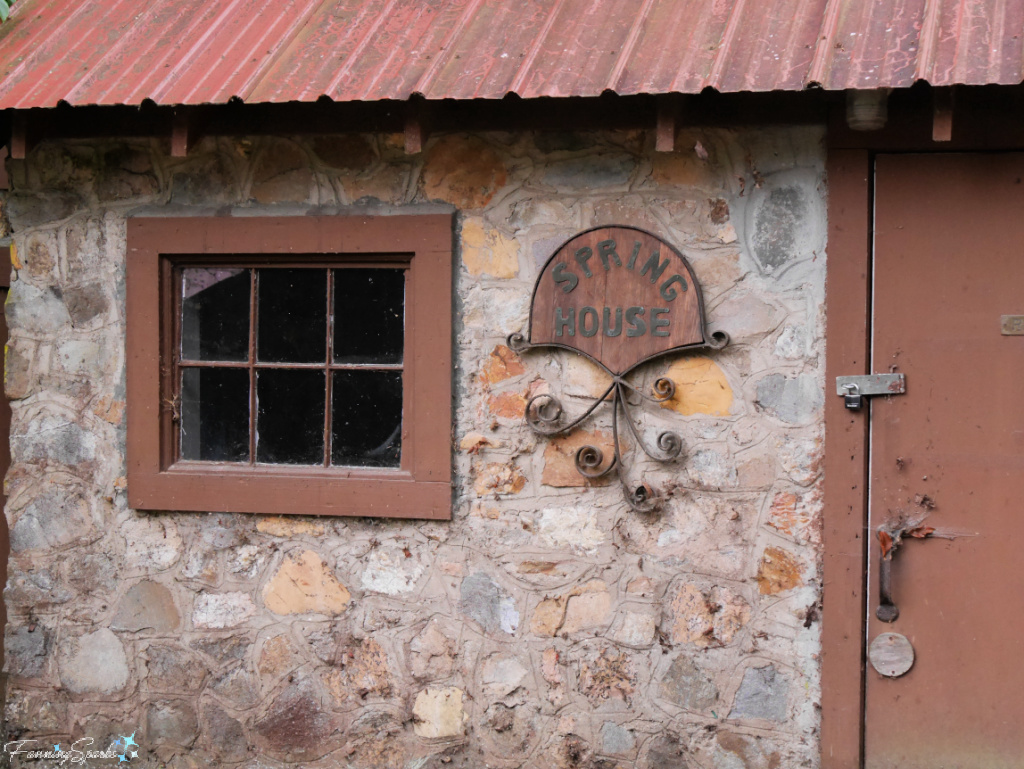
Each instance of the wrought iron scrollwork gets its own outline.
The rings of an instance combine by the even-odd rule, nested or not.
[[[594,360],[611,378],[611,382],[601,395],[597,396],[579,416],[566,421],[562,404],[554,395],[547,393],[536,395],[527,402],[525,413],[526,422],[534,432],[549,437],[568,435],[591,417],[602,404],[610,404],[612,413],[612,456],[608,459],[601,447],[586,445],[579,448],[574,457],[575,468],[583,477],[593,480],[603,478],[616,471],[623,490],[624,498],[634,511],[646,513],[654,511],[661,501],[659,494],[646,482],[633,483],[629,480],[622,454],[622,443],[619,439],[621,419],[633,441],[648,457],[657,462],[669,462],[679,459],[685,450],[685,442],[678,433],[666,430],[658,434],[652,445],[643,437],[632,413],[629,395],[642,402],[660,405],[672,400],[676,394],[675,382],[666,377],[657,378],[651,385],[651,394],[647,394],[621,376],[613,373]],[[534,348],[521,333],[510,334],[507,340],[508,347],[518,353]],[[725,332],[715,331],[705,347],[720,350],[728,344],[729,338]]]

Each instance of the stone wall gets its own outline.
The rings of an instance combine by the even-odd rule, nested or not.
[[[298,139],[205,139],[184,159],[170,159],[166,141],[44,143],[10,169],[14,186],[6,205],[17,251],[9,302],[6,393],[13,399],[12,464],[7,483],[12,550],[7,598],[7,735],[49,744],[135,733],[146,766],[561,767],[784,767],[817,766],[824,254],[823,150],[819,128],[683,131],[675,154],[656,154],[648,132],[433,137],[422,156],[404,155],[400,136],[333,136]],[[451,523],[185,513],[141,514],[127,508],[125,492],[124,282],[126,217],[145,206],[205,212],[235,205],[275,214],[355,209],[397,213],[424,203],[458,211],[455,467],[456,499]],[[603,387],[600,371],[569,353],[512,353],[502,341],[525,327],[533,283],[544,260],[570,235],[603,222],[647,228],[682,249],[702,283],[709,322],[734,340],[723,352],[653,363],[638,382],[668,374],[678,385],[672,403],[641,409],[644,434],[675,428],[688,443],[682,461],[665,467],[629,455],[629,478],[662,488],[666,503],[659,514],[639,515],[626,508],[618,483],[585,483],[573,468],[573,453],[584,441],[610,446],[610,417],[601,411],[584,435],[551,441],[534,436],[521,419],[528,396],[551,391],[577,414]]]

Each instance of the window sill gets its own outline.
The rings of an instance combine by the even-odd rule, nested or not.
[[[345,516],[372,516],[404,518],[450,519],[451,489],[449,481],[416,480],[408,471],[370,468],[331,468],[263,465],[247,466],[201,462],[179,462],[153,475],[136,476],[129,490],[129,503],[133,508],[190,511],[208,511]]]

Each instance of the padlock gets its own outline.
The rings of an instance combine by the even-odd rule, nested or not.
[[[858,385],[850,383],[844,386],[846,392],[844,396],[845,408],[856,410],[861,408],[863,404],[863,400]]]

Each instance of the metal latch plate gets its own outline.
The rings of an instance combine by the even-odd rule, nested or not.
[[[851,386],[855,387],[858,394],[862,396],[884,396],[902,394],[906,392],[906,385],[905,374],[880,374],[845,376],[836,377],[836,395],[845,396],[851,391]]]

